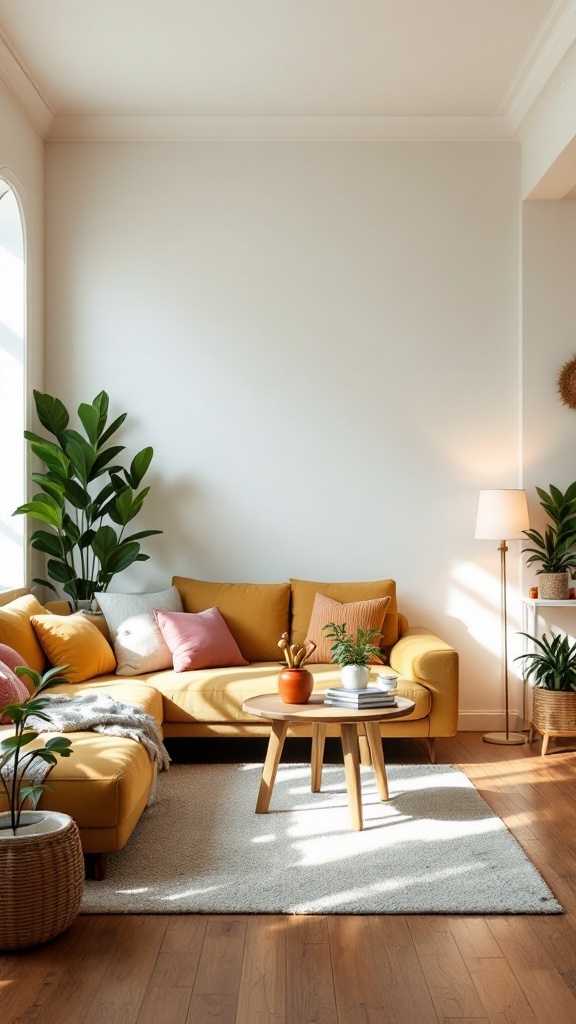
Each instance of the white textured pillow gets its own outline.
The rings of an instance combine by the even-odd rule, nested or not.
[[[153,611],[157,609],[171,612],[183,610],[181,598],[176,586],[163,591],[145,594],[133,594],[99,593],[95,595],[106,620],[112,639],[117,662],[116,675],[131,676],[172,667],[172,655],[154,618]]]

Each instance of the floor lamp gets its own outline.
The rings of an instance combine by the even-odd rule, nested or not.
[[[505,732],[495,732],[484,734],[483,740],[490,743],[508,745],[524,743],[526,738],[522,733],[510,732],[509,723],[508,652],[507,637],[506,566],[507,540],[524,539],[524,531],[529,528],[528,508],[525,490],[519,489],[480,490],[475,538],[486,540],[500,540],[499,550],[501,557],[501,604],[502,650],[505,702]]]

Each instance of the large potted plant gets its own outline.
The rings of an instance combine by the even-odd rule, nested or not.
[[[355,635],[348,632],[346,623],[338,624],[330,622],[323,627],[328,639],[333,641],[331,648],[332,661],[341,666],[341,679],[344,689],[364,689],[368,686],[369,672],[368,664],[376,658],[380,663],[382,656],[381,648],[373,641],[381,635],[378,629],[363,630],[359,627]]]
[[[50,700],[41,694],[48,689],[67,680],[60,675],[64,667],[53,668],[43,676],[28,667],[16,667],[17,675],[29,675],[35,691],[27,701],[10,703],[0,713],[14,723],[14,730],[0,742],[0,785],[8,810],[0,814],[0,949],[11,950],[32,946],[49,940],[66,929],[78,913],[83,893],[84,861],[79,832],[76,823],[68,815],[52,811],[23,809],[28,801],[34,809],[41,794],[50,787],[43,782],[33,782],[33,764],[42,761],[50,770],[56,763],[58,756],[67,757],[72,753],[71,741],[67,737],[53,736],[42,746],[29,747],[40,735],[27,722],[33,716],[50,722],[46,711]]]
[[[70,415],[59,398],[33,391],[38,420],[56,440],[48,439],[30,431],[23,432],[32,451],[44,464],[45,472],[32,472],[32,480],[41,488],[30,501],[17,508],[13,514],[22,514],[50,526],[50,532],[40,528],[33,533],[30,542],[33,547],[49,556],[46,568],[49,579],[34,579],[37,583],[57,593],[56,582],[71,599],[74,609],[91,606],[97,592],[106,591],[113,577],[135,562],[150,558],[140,548],[139,540],[163,532],[159,530],[146,530],[126,535],[126,528],[140,511],[150,487],[139,488],[153,458],[153,449],[147,446],[134,456],[128,470],[117,463],[124,445],[108,444],[126,419],[126,412],[120,415],[108,426],[109,397],[105,391],[100,392],[91,404],[79,404],[78,415],[84,433],[69,427]]]
[[[569,593],[569,575],[576,566],[576,482],[571,484],[564,494],[555,485],[549,485],[549,493],[540,487],[536,488],[542,507],[552,522],[546,525],[544,534],[532,528],[524,532],[533,545],[523,550],[531,556],[527,559],[527,565],[539,564],[536,574],[542,576],[539,585],[539,596],[544,600],[568,599]]]
[[[527,681],[533,681],[532,708],[530,727],[529,742],[532,742],[535,729],[543,736],[542,755],[546,753],[550,737],[555,736],[576,736],[576,643],[571,645],[567,636],[553,635],[549,641],[545,633],[541,639],[522,632],[534,649],[515,658],[529,663],[523,675]]]

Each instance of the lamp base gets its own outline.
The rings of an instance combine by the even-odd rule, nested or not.
[[[492,732],[482,736],[484,742],[503,745],[515,745],[524,744],[526,741],[526,737],[524,734],[515,732]]]

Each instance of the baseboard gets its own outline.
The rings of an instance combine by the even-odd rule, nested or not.
[[[458,718],[458,731],[471,731],[488,732],[505,730],[506,725],[504,712],[493,711],[461,711]],[[511,731],[523,731],[526,727],[523,717],[514,709],[509,716],[509,723]]]

